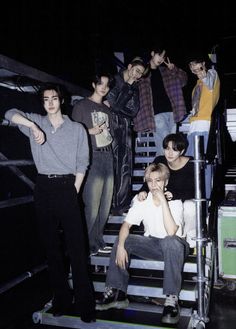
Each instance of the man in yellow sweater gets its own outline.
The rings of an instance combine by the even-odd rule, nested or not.
[[[220,80],[217,72],[214,68],[208,69],[206,68],[206,64],[203,58],[194,58],[189,63],[189,67],[192,73],[196,75],[198,79],[194,88],[192,92],[192,109],[190,113],[189,118],[190,125],[188,135],[189,146],[186,154],[189,155],[194,156],[194,139],[195,135],[204,136],[204,152],[206,152],[211,121],[211,116],[214,109],[218,102],[220,94]],[[206,186],[206,197],[209,198],[210,196],[210,190],[208,186],[210,187],[209,175],[207,175],[205,184]]]

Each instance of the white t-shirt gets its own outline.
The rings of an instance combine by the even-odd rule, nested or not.
[[[132,225],[140,225],[142,221],[144,226],[144,232],[145,230],[144,236],[151,236],[159,238],[163,238],[167,236],[167,233],[165,229],[163,221],[163,217],[162,206],[156,206],[153,201],[151,192],[149,192],[146,200],[142,201],[138,201],[136,195],[133,201],[133,205],[129,210],[127,215],[124,221]],[[175,235],[182,236],[183,220],[183,205],[181,200],[174,200],[168,202],[170,210],[175,222],[179,227]]]

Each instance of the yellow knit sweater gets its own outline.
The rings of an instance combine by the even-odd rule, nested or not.
[[[213,89],[210,90],[204,83],[201,79],[198,80],[196,85],[193,90],[192,95],[194,92],[196,87],[199,86],[201,87],[201,91],[199,103],[199,109],[197,113],[194,116],[190,117],[190,122],[198,120],[206,120],[210,121],[212,112],[217,103],[219,99],[220,91],[220,81],[218,75],[214,83]]]

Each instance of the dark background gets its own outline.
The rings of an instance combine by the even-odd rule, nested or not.
[[[126,61],[137,54],[149,58],[149,48],[163,39],[171,61],[182,67],[187,69],[187,59],[190,52],[196,50],[209,53],[215,45],[218,58],[218,69],[223,72],[236,72],[236,56],[235,37],[236,33],[235,18],[235,12],[233,8],[233,1],[219,1],[163,0],[147,1],[100,0],[66,1],[56,0],[42,1],[23,0],[16,2],[8,1],[4,3],[5,9],[1,8],[0,33],[1,37],[0,48],[0,53],[21,62],[84,87],[89,87],[92,75],[97,71],[103,69],[113,73],[116,69],[113,59],[114,50],[124,52]]]
[[[132,57],[139,55],[148,60],[151,48],[159,42],[165,42],[170,60],[189,72],[187,64],[188,56],[194,51],[209,53],[215,49],[217,56],[217,68],[221,77],[223,99],[236,107],[236,46],[235,12],[230,1],[219,2],[211,1],[158,0],[141,2],[137,1],[106,0],[66,1],[55,0],[42,1],[22,0],[17,2],[7,1],[1,9],[0,30],[0,53],[13,59],[86,88],[90,88],[92,75],[100,70],[104,70],[115,74],[116,66],[113,56],[114,52],[124,52],[126,65]],[[33,207],[21,205],[10,209],[1,209],[0,216],[1,220],[0,258],[1,264],[5,264],[0,281],[5,281],[40,263],[43,257],[37,237],[37,230],[35,226]],[[7,127],[0,127],[0,150],[10,159],[20,159],[31,158],[28,139],[16,129]],[[7,108],[16,107],[24,110],[29,109],[40,110],[36,95],[11,91],[0,88],[0,111],[1,117]],[[33,193],[16,176],[10,173],[8,168],[1,168],[0,177],[0,201]],[[193,80],[193,75],[189,74],[189,82],[185,94],[187,101],[191,93],[191,84]],[[22,171],[34,180],[35,170],[25,166]],[[236,146],[229,143],[229,148]],[[222,111],[225,106],[219,106]]]
[[[114,52],[124,52],[126,65],[132,57],[139,55],[148,60],[151,47],[164,41],[170,60],[190,73],[187,65],[188,55],[195,51],[207,54],[214,50],[217,55],[217,69],[220,75],[222,87],[222,101],[219,108],[223,111],[225,102],[230,106],[236,107],[236,25],[234,1],[226,1],[156,0],[152,1],[106,0],[40,0],[24,0],[14,1],[8,0],[1,3],[0,30],[0,54],[85,88],[90,88],[92,76],[100,70],[116,73],[116,66],[113,56]],[[0,261],[1,265],[0,286],[40,264],[44,263],[45,259],[38,237],[33,203],[0,209]],[[28,139],[16,129],[0,126],[0,151],[10,159],[29,159],[31,156]],[[0,112],[2,117],[6,109],[14,106],[24,109],[41,111],[36,96],[0,88]],[[0,201],[33,194],[31,190],[6,168],[0,168]],[[25,167],[20,169],[34,181],[36,174],[35,168]],[[187,100],[190,95],[194,76],[189,74],[188,89],[184,91]],[[228,143],[228,153],[234,153],[236,143]],[[6,315],[9,322],[14,312]],[[26,299],[24,294],[20,302]],[[33,309],[33,302],[31,297],[30,301]],[[14,288],[10,292],[16,292]]]

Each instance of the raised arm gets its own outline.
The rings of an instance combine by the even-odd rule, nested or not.
[[[31,130],[34,137],[35,142],[39,144],[43,144],[45,141],[45,135],[43,131],[39,128],[37,124],[36,124],[24,115],[21,111],[15,110],[8,110],[5,115],[6,119],[7,119],[17,125],[22,125],[30,129]]]
[[[164,192],[160,189],[162,188],[157,188],[155,192],[154,191],[154,196],[156,193],[156,195],[159,199],[161,203],[162,207],[163,216],[163,220],[164,226],[168,235],[175,235],[178,229],[178,225],[175,222],[170,210],[168,202],[166,199]]]

